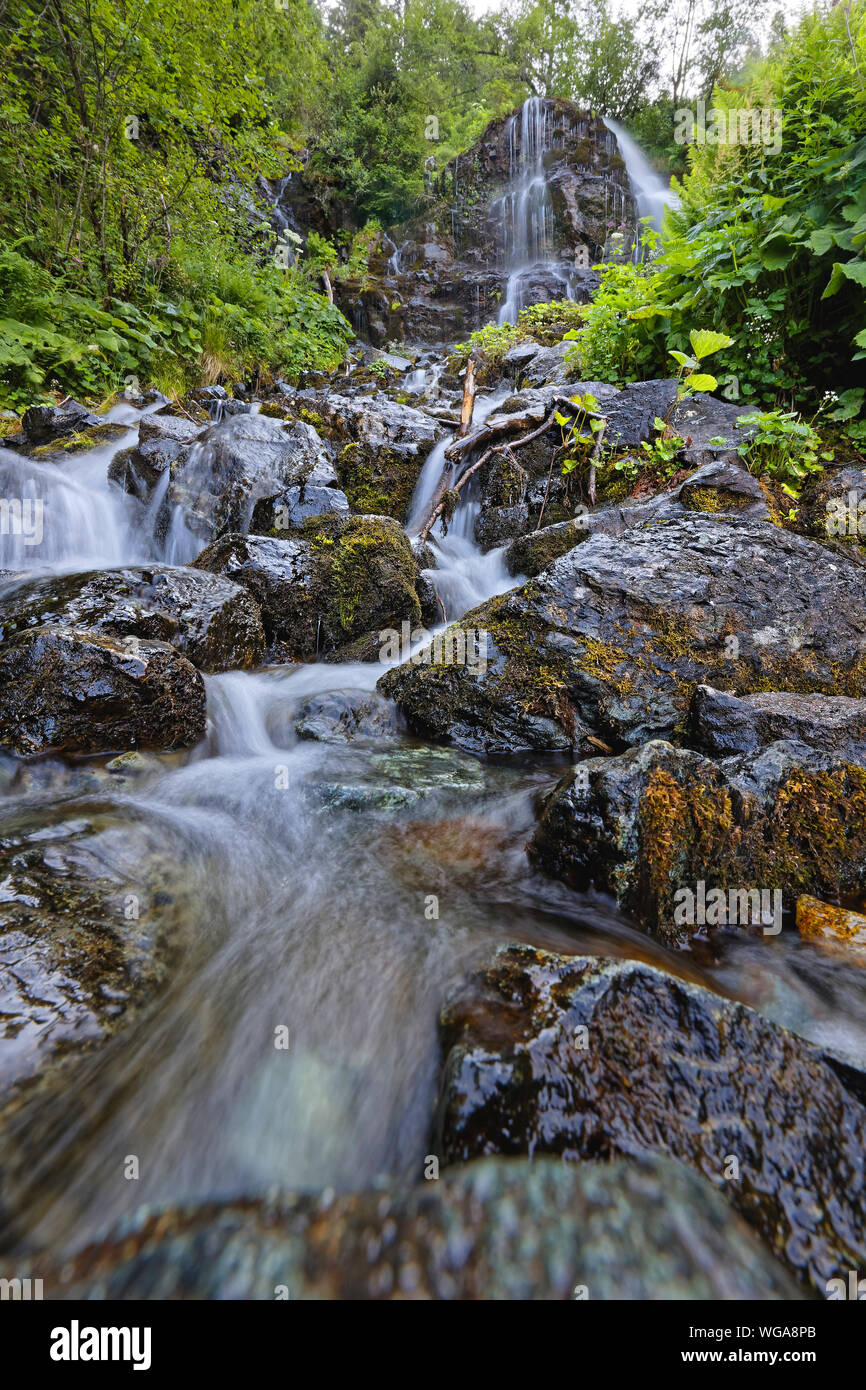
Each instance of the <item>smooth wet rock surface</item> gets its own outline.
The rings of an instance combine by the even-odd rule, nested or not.
[[[825,1297],[826,1279],[860,1266],[866,1256],[866,1187],[861,1158],[866,1135],[866,1112],[815,1048],[748,1009],[644,964],[587,957],[562,957],[522,947],[503,948],[446,1007],[440,1022],[445,1059],[439,1119],[442,1156],[455,1162],[495,1154],[555,1154],[573,1161],[661,1153],[685,1163],[717,1188],[804,1284]]]
[[[264,635],[258,606],[245,589],[218,576],[176,566],[148,565],[29,580],[0,590],[0,631],[5,642],[38,625],[73,626],[93,632],[169,643],[205,672],[258,665],[264,652]]]
[[[206,700],[203,679],[195,667],[169,644],[70,628],[46,626],[26,631],[0,652],[0,745],[26,755],[55,749],[64,752],[90,752],[136,748],[169,749],[196,744],[203,736],[206,728]]]

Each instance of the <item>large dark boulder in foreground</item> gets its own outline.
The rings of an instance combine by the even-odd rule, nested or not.
[[[579,746],[588,734],[620,747],[682,732],[695,686],[705,683],[741,694],[770,689],[857,696],[866,695],[866,616],[863,567],[812,541],[758,520],[724,519],[699,512],[678,520],[658,520],[620,536],[595,535],[569,551],[521,589],[493,599],[464,617],[459,626],[488,632],[486,671],[455,665],[405,665],[386,675],[381,689],[397,700],[411,726],[420,732],[488,752],[531,747]]]
[[[737,925],[756,930],[780,930],[779,912],[793,909],[801,892],[831,899],[866,887],[866,769],[796,742],[777,742],[753,754],[718,765],[699,754],[656,740],[617,756],[584,760],[547,799],[530,849],[539,866],[581,888],[593,887],[610,894],[637,922],[675,944],[710,926]],[[699,884],[726,892],[725,909],[699,920],[682,894],[687,888],[697,898]],[[733,922],[728,891],[765,894],[760,912],[737,902]],[[764,922],[765,909],[774,914]]]
[[[195,562],[196,569],[216,573],[245,586],[260,604],[273,655],[294,660],[308,660],[342,650],[349,659],[377,660],[382,645],[378,632],[389,629],[399,634],[404,620],[414,631],[422,617],[419,563],[402,528],[391,517],[328,515],[317,515],[304,524],[299,537],[285,540],[270,536],[228,534],[206,548]]]
[[[42,1277],[45,1299],[445,1300],[797,1299],[797,1286],[709,1186],[680,1165],[659,1158],[569,1167],[543,1157],[533,1162],[493,1160],[478,1162],[407,1191],[389,1187],[357,1194],[287,1197],[141,1214],[107,1239],[56,1265],[43,1256],[15,1262],[14,1277]]]
[[[826,1280],[862,1266],[866,1257],[866,1179],[862,1159],[866,1137],[866,1113],[819,1050],[751,1010],[642,963],[586,957],[562,957],[523,947],[501,949],[444,1010],[441,1027],[445,1060],[439,1119],[442,1156],[455,1162],[491,1154],[552,1153],[576,1161],[658,1153],[679,1159],[714,1184],[803,1283],[826,1297]]]
[[[97,632],[169,643],[202,670],[215,671],[258,665],[264,652],[264,635],[258,606],[247,590],[220,577],[182,567],[151,565],[29,580],[0,590],[0,636],[4,642],[36,625],[74,626]]]
[[[206,725],[206,699],[203,679],[194,666],[170,645],[72,628],[46,626],[29,630],[7,645],[0,655],[0,745],[26,755],[53,749],[68,752],[93,752],[137,748],[168,749],[192,745],[204,736]]]

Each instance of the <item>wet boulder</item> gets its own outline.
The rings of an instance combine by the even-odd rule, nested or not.
[[[117,454],[108,466],[108,481],[144,501],[149,501],[164,474],[173,467],[177,469],[188,455],[193,444],[202,432],[202,426],[185,417],[153,413],[141,417],[137,444]]]
[[[861,1159],[866,1136],[866,1113],[821,1051],[749,1009],[643,963],[588,957],[562,957],[518,945],[500,950],[446,1006],[440,1022],[445,1061],[435,1150],[456,1163],[491,1155],[548,1154],[581,1162],[660,1153],[677,1160],[710,1182],[760,1235],[768,1248],[803,1284],[826,1297],[826,1280],[862,1266],[866,1255],[866,1182]]]
[[[24,412],[21,423],[26,446],[39,446],[48,444],[67,435],[76,434],[100,424],[100,418],[78,402],[71,400],[60,406],[43,405],[31,407]]]
[[[815,542],[759,520],[691,513],[678,519],[654,519],[619,536],[596,534],[567,552],[521,589],[488,601],[462,620],[463,629],[484,630],[497,655],[481,671],[452,666],[403,666],[385,676],[382,691],[396,699],[412,727],[427,734],[483,746],[499,714],[515,729],[515,746],[536,746],[540,716],[557,735],[547,746],[577,745],[588,732],[619,748],[682,732],[696,685],[706,684],[744,694],[768,689],[866,696],[866,616],[862,605],[862,567]]]
[[[675,945],[717,926],[779,934],[784,910],[792,910],[800,893],[831,899],[866,888],[866,769],[794,742],[777,742],[751,755],[715,763],[697,753],[657,740],[613,757],[594,757],[580,763],[546,800],[531,846],[532,857],[544,870],[580,888],[594,888],[611,895],[639,924]]]
[[[527,529],[529,521],[529,507],[524,503],[511,506],[494,506],[481,508],[475,521],[474,532],[475,538],[483,550],[487,551],[501,546],[521,534]]]
[[[44,821],[23,822],[19,814],[14,836],[5,835],[0,850],[0,1041],[0,1108],[5,1120],[34,1089],[62,1090],[67,1068],[82,1052],[91,1051],[121,1029],[168,983],[180,944],[178,930],[184,894],[177,864],[156,856],[143,856],[139,844],[109,862],[92,825],[78,817],[45,836]]]
[[[321,602],[318,570],[309,541],[294,539],[282,540],[267,536],[228,534],[211,543],[194,561],[194,568],[222,576],[243,587],[252,595],[260,609],[268,644],[284,643],[298,659],[316,654],[321,612]]]
[[[261,605],[269,640],[282,650],[273,652],[277,659],[310,660],[319,655],[340,655],[341,659],[378,660],[382,647],[379,631],[390,631],[398,643],[406,623],[414,631],[422,617],[418,592],[419,568],[407,537],[392,517],[345,517],[333,514],[315,516],[303,524],[300,535],[288,540],[250,535],[227,535],[207,548],[195,562],[196,568],[223,575],[247,587]]]
[[[0,652],[0,744],[18,753],[31,754],[53,749],[69,752],[93,752],[134,747],[162,749],[193,745],[205,734],[206,700],[202,676],[188,660],[168,644],[67,627],[45,626],[26,630]]]
[[[168,642],[205,672],[259,665],[264,651],[264,635],[258,606],[245,589],[219,577],[180,567],[154,565],[35,579],[0,590],[0,635],[5,641],[38,625],[71,626],[116,636]]]
[[[717,462],[739,463],[738,447],[747,439],[750,431],[742,426],[743,419],[753,413],[753,406],[739,406],[727,400],[704,393],[697,393],[688,395],[671,409],[669,420],[670,428],[686,442],[681,455],[685,463],[695,467]]]
[[[204,543],[228,532],[242,532],[248,529],[256,501],[277,495],[286,488],[307,483],[326,487],[337,481],[330,457],[314,427],[303,419],[288,423],[259,414],[234,416],[207,428],[199,437],[195,446],[172,472],[160,525],[165,525],[170,508],[180,508],[185,528]]]
[[[417,480],[426,457],[434,446],[446,434],[442,424],[424,411],[392,401],[382,393],[353,397],[327,392],[304,392],[298,394],[295,405],[317,421],[317,427],[335,446],[339,485],[346,495],[353,512],[386,515],[404,522]]]
[[[798,1298],[797,1286],[711,1186],[679,1164],[660,1158],[567,1166],[542,1156],[534,1161],[487,1159],[413,1187],[386,1185],[362,1193],[276,1196],[270,1201],[213,1204],[153,1214],[145,1210],[102,1241],[56,1263],[44,1254],[15,1261],[14,1271],[0,1265],[0,1276],[42,1277],[46,1299],[109,1299],[174,1298],[272,1300],[564,1300],[763,1299]]]
[[[327,487],[310,484],[303,484],[287,489],[276,496],[259,501],[254,508],[250,525],[250,532],[257,535],[274,535],[291,536],[300,532],[305,522],[314,517],[333,513],[342,517],[349,516],[349,504],[345,493],[336,487]]]
[[[762,692],[740,697],[706,686],[699,686],[693,697],[689,713],[687,737],[692,746],[710,758],[722,758],[751,753],[778,740],[793,740],[832,754],[840,761],[866,767],[866,699],[786,692]]]

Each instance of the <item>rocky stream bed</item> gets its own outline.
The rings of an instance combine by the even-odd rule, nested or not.
[[[46,1298],[826,1298],[828,1282],[866,1262],[866,561],[858,541],[835,542],[824,526],[828,496],[866,493],[866,470],[826,471],[791,521],[736,453],[742,408],[706,395],[678,404],[672,380],[615,387],[571,380],[563,349],[523,341],[486,373],[453,483],[490,440],[542,428],[556,401],[592,389],[620,450],[638,450],[661,413],[684,442],[669,484],[583,503],[551,464],[560,426],[479,469],[449,516],[421,539],[459,423],[463,384],[446,349],[424,342],[389,360],[367,348],[347,371],[253,393],[206,387],[178,405],[152,394],[95,417],[74,403],[31,410],[0,453],[4,493],[40,502],[40,533],[4,535],[0,610],[0,1273],[43,1278]],[[583,141],[578,183],[547,161],[573,227],[593,209],[591,130],[575,126],[566,141]],[[502,131],[478,158],[489,182],[505,158]],[[415,260],[436,259],[419,235]]]

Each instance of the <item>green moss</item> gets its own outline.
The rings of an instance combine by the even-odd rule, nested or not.
[[[73,454],[98,447],[121,437],[128,432],[128,425],[111,422],[106,422],[94,426],[86,430],[57,438],[45,444],[37,446],[31,450],[31,456],[37,458],[65,454]]]
[[[782,781],[768,810],[747,799],[735,812],[732,794],[718,773],[708,775],[705,766],[679,779],[663,766],[653,767],[639,805],[640,873],[634,881],[621,886],[632,903],[648,921],[657,918],[661,934],[672,939],[678,934],[672,923],[676,889],[703,880],[709,888],[738,888],[748,884],[768,890],[783,889],[789,908],[803,891],[831,898],[862,886],[866,847],[866,770],[850,764],[826,771],[793,769]]]
[[[337,459],[337,470],[341,486],[345,493],[353,510],[360,513],[391,516],[401,523],[407,512],[419,471],[419,458],[410,456],[400,456],[386,448],[370,449],[354,441],[350,441],[342,446]]]
[[[343,640],[355,639],[370,628],[370,614],[388,610],[395,622],[404,618],[416,625],[421,620],[420,606],[414,585],[417,569],[410,545],[398,527],[367,517],[359,517],[335,524],[325,517],[312,519],[320,524],[313,539],[314,552],[327,568],[328,630],[341,632]]]
[[[703,487],[690,488],[686,486],[681,495],[683,506],[690,511],[710,513],[720,513],[740,510],[749,504],[750,498],[722,489]]]

